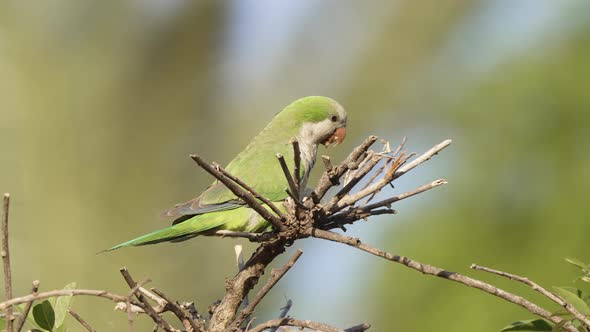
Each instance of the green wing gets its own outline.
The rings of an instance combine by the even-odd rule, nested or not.
[[[292,145],[288,142],[294,135],[283,133],[277,142],[268,132],[264,131],[255,138],[246,148],[227,165],[226,170],[239,178],[259,193],[273,201],[282,201],[287,197],[286,190],[288,185],[275,154],[282,153],[292,170],[293,156]],[[189,201],[179,204],[164,212],[165,216],[179,217],[214,212],[232,210],[244,206],[244,202],[239,199],[226,187],[221,183],[216,181],[199,196]]]

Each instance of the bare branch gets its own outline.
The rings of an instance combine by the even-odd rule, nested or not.
[[[3,197],[2,226],[2,248],[0,254],[2,256],[4,276],[4,283],[5,299],[8,300],[12,298],[12,279],[10,262],[9,245],[8,240],[9,236],[8,229],[8,222],[10,199],[10,193],[4,193]],[[6,332],[13,332],[13,310],[12,306],[5,307],[6,319]]]
[[[287,241],[286,237],[277,237],[261,243],[252,256],[246,263],[243,270],[238,273],[235,277],[226,281],[226,292],[222,300],[214,307],[209,325],[209,331],[213,332],[220,331],[227,331],[227,328],[235,318],[236,313],[243,299],[256,284],[263,273],[267,265],[271,262],[279,255],[284,252]]]
[[[138,285],[133,279],[127,269],[124,267],[119,270],[127,283],[135,295],[138,300],[143,304],[143,308],[147,314],[151,317],[158,326],[168,332],[175,332],[176,330],[171,326],[156,313],[154,309],[142,293],[137,290]]]
[[[311,329],[316,331],[327,332],[344,332],[344,330],[338,329],[323,323],[315,322],[307,320],[299,320],[288,317],[287,318],[270,320],[256,326],[247,332],[261,332],[268,328],[286,326],[292,326]]]
[[[375,136],[370,136],[360,145],[351,152],[346,159],[341,162],[338,166],[332,168],[328,171],[324,172],[319,181],[312,195],[314,203],[319,203],[320,201],[331,187],[338,184],[338,180],[347,170],[355,167],[363,159],[369,148],[378,138]]]
[[[396,159],[390,169],[384,177],[375,183],[367,187],[352,195],[348,195],[339,200],[335,207],[335,211],[354,204],[361,199],[376,192],[395,179],[406,173],[417,166],[426,161],[451,144],[452,140],[448,139],[436,145],[406,165],[402,166],[407,160],[410,157],[403,158],[403,153]]]
[[[260,204],[252,194],[243,190],[226,176],[197,155],[191,155],[190,157],[202,168],[221,182],[238,197],[243,200],[263,218],[273,225],[274,228],[278,230],[283,230],[285,227],[278,218]]]
[[[243,323],[245,319],[253,313],[256,307],[272,288],[290,269],[297,261],[303,253],[302,249],[298,249],[292,258],[280,269],[271,271],[271,277],[265,285],[261,288],[256,297],[238,316],[231,324],[232,327],[237,328]]]
[[[379,191],[385,186],[392,182],[395,178],[395,171],[406,161],[408,157],[404,157],[403,152],[398,158],[394,160],[385,175],[380,180],[365,188],[353,194],[347,195],[339,199],[335,204],[329,204],[323,209],[327,212],[334,212],[338,211],[347,206],[351,206],[363,198]]]
[[[360,208],[361,210],[366,211],[385,206],[388,206],[393,203],[413,196],[448,183],[445,179],[439,179],[427,184],[422,186],[411,191],[374,203],[370,205],[366,205]]]
[[[282,220],[286,220],[286,217],[275,204],[265,197],[257,192],[251,187],[237,177],[229,173],[222,167],[213,161],[212,165],[224,175],[245,189],[249,192],[256,198],[260,200],[270,208]]]
[[[427,151],[417,158],[413,160],[409,163],[399,168],[395,173],[395,178],[398,178],[412,169],[428,160],[448,146],[452,143],[452,139],[448,139],[436,145]]]
[[[126,301],[126,296],[119,295],[115,294],[102,290],[76,289],[63,289],[61,290],[54,290],[46,292],[35,294],[30,294],[25,296],[19,297],[14,298],[0,303],[0,310],[4,310],[7,306],[30,302],[48,298],[64,296],[92,296],[101,297],[113,301],[117,303]]]
[[[167,306],[174,315],[182,322],[183,326],[187,332],[196,332],[203,331],[204,326],[199,326],[197,322],[193,320],[189,313],[184,310],[178,303],[170,298],[160,290],[153,288],[151,290],[167,302]]]
[[[293,147],[294,155],[294,163],[293,176],[296,191],[292,194],[295,194],[298,200],[302,198],[300,194],[301,190],[300,185],[301,187],[301,181],[300,183],[301,177],[300,171],[301,161],[301,156],[300,147],[298,142],[295,138],[291,140],[291,143]]]
[[[366,219],[371,216],[381,215],[388,214],[396,214],[398,211],[391,209],[387,208],[381,209],[374,209],[369,211],[365,211],[361,209],[354,208],[345,212],[336,214],[327,218],[326,221],[321,223],[318,227],[320,229],[327,230],[337,228],[343,229],[345,224],[351,224],[361,219]]]
[[[542,294],[564,308],[569,312],[581,322],[588,328],[590,328],[590,319],[581,313],[571,304],[567,302],[557,295],[547,290],[541,286],[532,281],[527,278],[501,271],[474,264],[472,264],[470,269],[478,270],[494,274],[508,278],[508,279],[517,281],[525,284],[529,286],[534,290]]]
[[[254,233],[234,231],[224,230],[217,230],[212,234],[220,237],[243,238],[248,239],[253,242],[259,242],[266,241],[276,236],[276,234],[271,232],[263,233]]]
[[[289,196],[295,205],[296,208],[299,208],[304,210],[308,210],[311,209],[307,207],[288,190],[286,190],[287,195]]]
[[[162,309],[167,305],[167,301],[161,297],[151,292],[143,287],[141,287],[147,283],[151,282],[151,278],[146,278],[143,282],[137,284],[141,286],[137,289],[144,295],[150,299],[156,302],[158,305],[155,309],[157,312],[160,308]]]
[[[517,295],[505,291],[492,285],[476,279],[471,278],[461,274],[449,271],[433,266],[415,261],[407,257],[392,254],[365,244],[358,239],[341,235],[333,232],[315,229],[311,232],[314,237],[344,244],[361,250],[382,258],[401,264],[425,274],[434,276],[453,281],[485,292],[491,294],[518,305],[524,308],[534,314],[558,324],[564,319],[553,315],[552,313],[533,303]],[[577,330],[571,323],[567,322],[564,326],[569,332],[576,332]]]
[[[75,312],[69,308],[67,308],[68,313],[78,321],[87,331],[91,332],[95,332],[97,331],[93,328],[83,319]]]
[[[16,332],[20,332],[22,329],[33,303],[33,300],[26,302],[26,304],[23,310],[22,314],[17,323],[16,328],[15,327]],[[31,295],[37,295],[40,284],[39,280],[35,280],[32,283]]]
[[[350,178],[349,182],[344,185],[341,190],[337,192],[335,196],[331,199],[330,204],[333,205],[345,195],[349,193],[351,189],[359,183],[361,179],[365,177],[381,159],[380,157],[370,151],[365,159],[368,160],[364,166],[358,166],[363,168],[361,168]]]
[[[299,191],[289,170],[283,155],[277,152],[276,156],[280,164],[282,170],[288,183],[289,188],[290,192],[290,196],[297,200],[299,200]]]

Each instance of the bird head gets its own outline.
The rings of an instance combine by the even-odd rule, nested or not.
[[[343,107],[337,102],[331,98],[318,96],[312,96],[299,99],[288,106],[286,110],[297,110],[294,112],[296,121],[300,124],[297,136],[300,143],[316,145],[322,144],[329,147],[338,145],[343,141],[346,135],[347,114]]]

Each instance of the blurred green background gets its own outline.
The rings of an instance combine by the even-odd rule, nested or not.
[[[177,299],[194,300],[202,313],[224,293],[224,279],[236,273],[233,246],[245,241],[201,237],[181,244],[166,244],[96,255],[101,249],[169,224],[158,215],[173,204],[191,198],[212,181],[187,157],[191,152],[225,164],[288,102],[306,95],[328,95],[341,102],[349,112],[349,135],[342,147],[319,151],[338,160],[370,133],[397,142],[407,135],[409,149],[420,152],[446,138],[454,138],[452,147],[399,182],[394,192],[400,192],[444,176],[450,184],[395,206],[400,214],[349,227],[348,233],[389,251],[484,279],[548,305],[527,288],[467,269],[474,262],[530,277],[543,285],[568,285],[575,273],[562,259],[570,255],[588,261],[590,175],[590,3],[586,1],[401,1],[185,1],[181,0],[55,1],[2,1],[0,9],[0,191],[12,193],[11,240],[15,294],[26,294],[33,279],[40,279],[42,290],[57,289],[74,280],[79,287],[128,292],[117,269],[126,265],[138,281],[149,275],[151,283]],[[288,297],[295,302],[290,314],[298,318],[319,320],[341,327],[367,321],[378,331],[497,331],[508,323],[531,315],[522,309],[475,290],[421,274],[346,247],[308,239],[292,246],[306,250],[301,260],[260,306],[258,321],[276,316]],[[74,308],[98,330],[118,331],[127,329],[126,314],[112,311],[113,304],[103,299],[76,297]],[[140,331],[152,329],[147,318],[139,318]],[[71,330],[80,330],[72,320]]]

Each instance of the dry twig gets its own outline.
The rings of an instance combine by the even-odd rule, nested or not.
[[[299,201],[299,191],[294,179],[289,170],[283,155],[277,152],[276,156],[280,164],[282,170],[288,183],[289,189],[287,192],[295,201]]]
[[[19,319],[16,326],[16,332],[20,332],[21,331],[23,327],[30,310],[33,303],[33,300],[27,302]],[[41,283],[37,280],[33,280],[32,285],[31,294],[35,295],[39,292],[38,291],[40,284]]]
[[[344,244],[361,250],[382,258],[401,264],[425,274],[434,276],[453,281],[485,292],[491,294],[518,305],[524,308],[534,314],[558,324],[564,319],[553,315],[552,313],[518,295],[512,294],[492,285],[476,279],[471,278],[461,274],[449,271],[433,266],[415,261],[407,257],[392,254],[365,244],[358,239],[341,235],[333,232],[316,229],[312,231],[314,237]],[[564,326],[569,332],[577,332],[576,328],[568,322]]]
[[[296,195],[297,199],[297,200],[301,199],[300,195],[301,191],[300,192],[301,180],[300,170],[301,162],[301,156],[300,147],[298,141],[295,139],[291,139],[291,143],[293,147],[294,157],[294,163],[293,176],[292,176],[294,180],[295,190],[294,194]]]
[[[486,272],[494,274],[508,278],[508,279],[517,281],[525,284],[529,286],[534,290],[540,293],[553,301],[565,309],[569,312],[581,322],[585,325],[587,329],[590,328],[590,319],[581,313],[571,304],[567,302],[563,299],[557,295],[549,291],[532,281],[525,277],[523,277],[513,274],[505,272],[474,264],[469,267],[472,269]]]
[[[127,283],[131,289],[130,293],[135,295],[135,296],[143,305],[141,306],[144,310],[152,319],[158,326],[168,332],[175,332],[176,330],[168,323],[159,316],[156,312],[152,306],[148,301],[138,289],[141,285],[136,283],[126,268],[125,267],[120,269],[120,271],[124,278]],[[125,302],[128,302],[127,298]]]
[[[199,326],[199,323],[193,319],[187,311],[183,308],[174,300],[169,297],[161,291],[157,289],[153,288],[151,290],[166,301],[167,303],[166,305],[175,316],[182,322],[184,329],[188,332],[195,332],[202,331],[203,326]]]
[[[284,318],[271,320],[258,325],[246,332],[261,332],[268,328],[286,326],[292,326],[302,328],[306,328],[322,332],[361,332],[367,330],[370,326],[366,324],[357,325],[351,329],[341,330],[323,323],[315,322],[307,320],[299,320],[288,317]]]
[[[284,229],[285,227],[279,218],[278,218],[260,204],[254,195],[247,191],[245,191],[238,185],[210,164],[205,161],[197,155],[191,155],[190,157],[202,168],[221,182],[238,197],[248,204],[248,206],[257,212],[260,216],[273,225],[274,228],[280,230]],[[260,196],[262,195],[256,194]]]
[[[256,198],[260,200],[270,208],[274,212],[278,215],[281,220],[286,220],[286,216],[277,208],[275,204],[265,197],[256,192],[254,189],[245,183],[240,179],[227,172],[226,170],[217,163],[213,162],[212,164],[217,170],[237,184],[245,189],[249,192]]]
[[[271,277],[258,293],[256,297],[238,316],[232,323],[231,325],[235,330],[243,323],[245,319],[253,313],[256,307],[267,294],[276,283],[286,274],[297,261],[303,253],[302,249],[298,249],[294,255],[281,269],[271,271]]]
[[[91,332],[96,332],[96,330],[90,326],[87,322],[74,311],[68,308],[67,311],[73,317],[88,331]]]
[[[4,276],[4,283],[5,299],[8,300],[12,298],[12,281],[10,259],[8,237],[9,237],[8,228],[8,220],[10,200],[10,193],[4,193],[3,197],[2,226],[2,248],[0,254],[2,256]],[[5,307],[6,323],[6,332],[13,332],[13,310],[12,306]]]
[[[0,303],[0,310],[5,310],[8,306],[40,300],[54,297],[67,296],[93,296],[108,299],[117,303],[126,301],[126,297],[121,295],[114,294],[103,290],[77,289],[62,289],[60,290],[55,290],[34,294],[30,294],[25,296],[13,298],[9,300]]]

